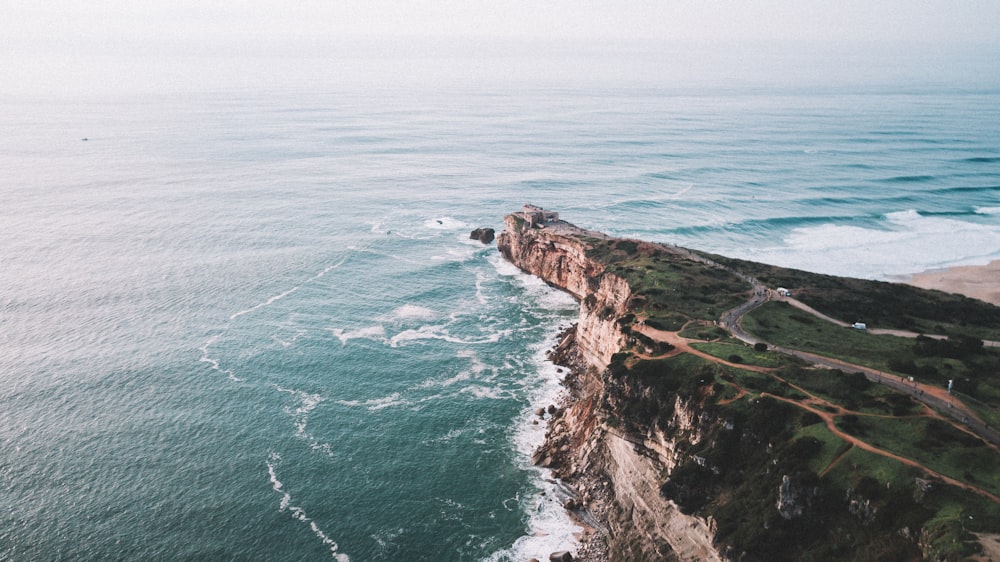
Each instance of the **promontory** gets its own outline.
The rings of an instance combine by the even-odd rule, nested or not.
[[[573,226],[549,210],[529,206],[508,216],[496,243],[503,256],[521,269],[574,296],[580,303],[579,319],[552,353],[552,360],[572,368],[566,378],[567,400],[548,417],[547,439],[533,458],[576,495],[565,506],[587,530],[576,557],[585,560],[980,560],[999,559],[1000,518],[1000,402],[1000,308],[976,299],[899,284],[815,274],[650,242],[614,238]]]

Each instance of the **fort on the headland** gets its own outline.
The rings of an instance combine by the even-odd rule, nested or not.
[[[518,216],[527,222],[530,227],[535,228],[540,228],[549,223],[559,222],[559,216],[558,212],[548,211],[540,207],[525,203],[521,212],[513,214]]]

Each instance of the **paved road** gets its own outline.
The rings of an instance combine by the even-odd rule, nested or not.
[[[745,331],[740,324],[743,316],[777,296],[755,278],[735,271],[701,257],[700,261],[735,273],[752,285],[753,294],[750,300],[734,308],[723,313],[720,319],[720,325],[729,331],[732,336],[750,345],[765,343],[772,350],[799,358],[810,363],[821,367],[849,372],[861,372],[871,381],[886,385],[900,392],[906,393],[945,415],[964,425],[975,434],[996,446],[1000,446],[1000,432],[981,421],[961,401],[954,398],[943,389],[925,385],[871,368],[836,359],[774,345],[760,339]],[[818,316],[840,325],[846,325],[822,314],[803,304],[800,309],[813,312]],[[914,338],[917,333],[906,333]],[[997,346],[998,342],[987,342]]]

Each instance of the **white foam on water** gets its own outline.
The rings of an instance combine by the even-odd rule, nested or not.
[[[381,398],[371,399],[365,401],[351,400],[340,400],[338,403],[345,406],[354,407],[363,407],[372,412],[396,406],[408,405],[410,402],[402,398],[400,392],[395,392],[387,396]]]
[[[558,325],[553,321],[548,337],[535,347],[529,364],[532,371],[529,376],[538,377],[540,383],[529,398],[529,406],[518,416],[510,437],[521,469],[534,473],[534,484],[539,493],[509,499],[503,504],[509,509],[518,508],[528,516],[528,534],[519,538],[508,548],[494,553],[485,560],[492,562],[508,561],[517,562],[533,558],[545,560],[551,552],[566,550],[575,553],[579,545],[578,537],[584,530],[570,518],[560,499],[566,492],[553,477],[551,470],[533,466],[531,455],[544,441],[547,424],[533,413],[536,408],[561,403],[566,392],[562,384],[564,370],[548,360],[546,352],[557,344],[557,339],[567,324],[563,321]],[[539,278],[526,274],[498,255],[489,259],[501,276],[512,278],[524,291],[524,296],[518,297],[547,312],[578,310],[579,305],[571,295],[548,286]]]
[[[300,288],[323,277],[328,273],[344,264],[348,260],[344,258],[337,262],[327,266],[298,285],[271,297],[255,305],[232,314],[229,318],[230,324],[236,319],[268,306],[282,299],[295,292]],[[232,382],[245,382],[243,378],[237,377],[231,369],[223,369],[219,360],[210,356],[208,350],[229,328],[228,325],[221,333],[209,337],[200,349],[202,353],[199,362],[209,363],[211,369],[226,375]],[[276,341],[284,347],[288,347],[302,335],[302,331],[289,342],[273,336]]]
[[[479,305],[486,305],[488,301],[484,291],[484,283],[487,279],[486,275],[481,271],[476,271],[476,280],[475,284],[476,292],[476,299]]]
[[[330,271],[341,266],[346,260],[346,258],[334,264],[330,265],[306,280],[302,283],[278,294],[274,295],[263,301],[253,306],[235,313],[231,315],[229,319],[232,320],[268,306],[280,300],[297,291],[303,286],[308,284],[321,278]]]
[[[304,508],[292,505],[292,497],[284,488],[283,483],[278,479],[276,467],[282,461],[279,453],[271,453],[267,465],[269,477],[273,490],[282,495],[279,504],[279,512],[288,511],[294,519],[308,525],[313,534],[323,542],[330,550],[332,557],[339,562],[350,562],[349,556],[339,552],[339,546],[320,528],[316,522],[309,518]]]
[[[410,320],[414,319],[425,320],[430,320],[437,317],[438,313],[426,307],[410,304],[405,304],[395,309],[391,314],[391,318],[397,320]]]
[[[310,448],[331,457],[334,456],[332,446],[328,443],[323,442],[306,430],[309,419],[309,415],[324,399],[318,394],[305,392],[297,390],[284,388],[278,385],[273,386],[279,392],[294,395],[299,401],[297,408],[285,407],[284,411],[293,418],[296,431],[294,436],[309,443]]]
[[[277,301],[282,299],[295,292],[300,288],[300,286],[296,286],[276,295],[272,296],[266,300],[247,309],[241,310],[231,315],[228,319],[233,320],[239,317],[253,312],[259,309],[270,305]]]
[[[376,325],[354,330],[346,330],[338,328],[329,328],[330,332],[341,341],[342,345],[346,345],[350,341],[354,339],[367,339],[375,341],[385,341],[385,331],[384,327],[380,325]]]
[[[563,506],[563,499],[567,493],[557,480],[553,479],[551,470],[533,466],[529,458],[544,441],[546,424],[533,413],[535,408],[560,403],[566,391],[561,385],[562,375],[558,367],[546,359],[546,351],[556,343],[556,334],[554,333],[536,349],[531,362],[543,382],[531,399],[532,406],[521,413],[511,436],[521,468],[535,473],[534,483],[539,492],[525,497],[511,498],[503,504],[509,509],[514,509],[515,505],[528,516],[528,533],[516,540],[511,547],[494,553],[485,560],[492,562],[518,562],[532,558],[543,560],[552,552],[566,550],[575,553],[579,545],[578,537],[584,530],[573,521]]]
[[[423,381],[417,385],[417,388],[429,388],[440,387],[442,388],[451,386],[460,382],[469,380],[472,376],[471,372],[467,371],[463,371],[451,377],[444,379],[438,379],[430,378]]]
[[[974,210],[976,214],[987,215],[995,215],[1000,214],[1000,207],[978,207]]]
[[[309,415],[323,399],[319,394],[311,394],[301,391],[283,388],[275,384],[275,389],[280,392],[290,394],[299,399],[300,403],[298,407],[293,410],[289,407],[285,407],[285,412],[292,416],[295,420],[296,432],[296,437],[304,437]]]
[[[497,387],[487,387],[479,385],[472,385],[461,389],[459,393],[469,395],[477,399],[488,399],[492,400],[506,398],[510,397],[510,392]]]
[[[937,216],[925,216],[913,210],[889,213],[884,217],[883,228],[868,228],[856,226],[830,224],[794,229],[783,241],[782,246],[749,251],[746,258],[776,265],[835,275],[873,279],[887,279],[929,270],[962,265],[984,265],[1000,257],[1000,231],[994,226]]]
[[[541,309],[546,310],[576,309],[578,304],[574,297],[565,291],[554,289],[539,277],[524,272],[498,254],[487,259],[501,277],[511,278],[527,293],[527,297]]]
[[[296,343],[300,339],[306,336],[306,332],[303,330],[298,330],[296,334],[292,338],[288,340],[283,339],[276,334],[271,335],[273,341],[285,348],[290,347]]]
[[[376,542],[379,551],[384,554],[388,552],[388,550],[396,544],[396,540],[405,532],[405,528],[398,528],[394,529],[383,529],[369,536]]]
[[[233,370],[221,368],[219,360],[210,356],[208,351],[209,347],[217,341],[221,334],[217,334],[208,338],[205,343],[200,349],[202,355],[199,360],[199,362],[209,363],[211,369],[227,376],[229,380],[236,382],[242,382],[245,380],[234,375]]]
[[[445,250],[446,255],[435,255],[430,258],[433,261],[455,262],[462,263],[478,258],[483,251],[485,247],[482,243],[476,240],[472,240],[462,239],[458,247],[450,247]]]
[[[445,435],[433,438],[434,439],[426,439],[422,441],[423,444],[438,443],[445,443],[450,442],[467,433],[468,429],[462,428],[456,428],[448,431]]]
[[[389,345],[392,347],[397,347],[408,343],[431,339],[446,341],[452,343],[471,345],[478,345],[497,342],[502,338],[510,334],[510,330],[501,330],[491,333],[487,337],[478,339],[464,339],[452,336],[447,332],[445,326],[429,325],[414,329],[405,330],[389,339]]]

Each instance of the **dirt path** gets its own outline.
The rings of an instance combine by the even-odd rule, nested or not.
[[[879,448],[851,435],[844,432],[835,426],[834,414],[820,410],[794,400],[766,393],[761,393],[777,400],[792,404],[811,412],[821,417],[829,431],[838,437],[852,445],[873,453],[890,458],[904,464],[918,469],[933,477],[952,485],[975,493],[985,497],[996,503],[1000,504],[1000,496],[972,485],[960,481],[935,471],[916,461]]]
[[[775,369],[771,368],[730,362],[693,348],[690,344],[693,340],[680,336],[678,332],[673,332],[658,330],[643,324],[633,326],[632,330],[647,336],[654,340],[672,345],[675,349],[663,355],[652,357],[641,355],[642,359],[656,359],[669,357],[682,353],[687,353],[721,364],[740,369],[771,374]]]
[[[1000,504],[1000,496],[970,484],[959,481],[929,468],[919,462],[879,448],[839,429],[834,422],[837,416],[852,414],[862,416],[870,416],[870,414],[849,410],[816,396],[803,388],[774,374],[775,369],[743,364],[736,364],[697,350],[690,345],[692,340],[680,336],[678,332],[672,332],[655,329],[640,323],[632,329],[654,340],[669,344],[675,348],[668,353],[654,357],[639,355],[644,359],[659,359],[689,353],[715,363],[766,374],[787,385],[807,397],[806,401],[801,401],[766,393],[761,394],[806,410],[820,417],[830,432],[850,445],[918,469],[939,480],[985,497]],[[737,396],[729,399],[724,403],[731,403],[748,394],[741,386],[731,382],[738,390]],[[850,450],[850,448],[832,461],[823,471],[822,476],[831,470]],[[948,394],[942,389],[925,387],[924,391],[940,397],[940,393]],[[920,415],[945,419],[941,415],[928,408]],[[958,429],[975,434],[957,424],[951,423]]]

